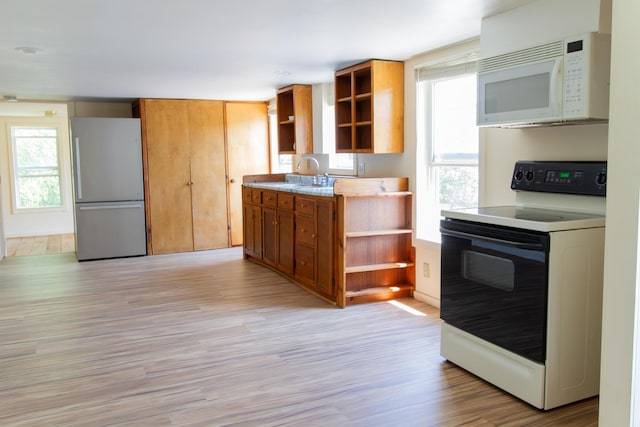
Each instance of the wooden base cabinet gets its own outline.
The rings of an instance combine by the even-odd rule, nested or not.
[[[273,191],[263,191],[262,226],[263,234],[262,259],[265,263],[290,276],[294,274],[294,245],[293,241],[294,235],[293,195],[289,193],[284,193]]]
[[[261,205],[262,191],[258,189],[243,188],[243,227],[244,245],[245,253],[250,256],[260,259],[262,258],[262,209]]]
[[[300,282],[308,286],[316,292],[332,300],[335,295],[335,281],[333,252],[334,244],[334,235],[335,203],[333,198],[312,197],[296,196],[295,207],[296,222],[295,227],[295,278]]]
[[[335,221],[335,202],[333,197],[318,197],[246,187],[243,187],[244,252],[246,257],[270,266],[304,287],[331,302],[335,302],[335,271],[334,267]],[[256,220],[259,214],[262,221]]]
[[[415,279],[414,250],[412,243],[412,193],[408,191],[408,180],[404,178],[372,178],[355,180],[342,187],[342,182],[337,181],[334,189],[337,199],[338,271],[336,304],[341,307],[354,303],[385,300],[413,295]]]
[[[244,188],[245,256],[275,269],[315,294],[341,307],[357,303],[386,300],[413,295],[415,280],[414,251],[412,244],[412,193],[408,191],[408,178],[362,178],[358,179],[339,179],[335,181],[333,198],[248,187]],[[255,224],[260,211],[255,208],[259,203],[261,207],[262,240],[256,235],[261,227]]]

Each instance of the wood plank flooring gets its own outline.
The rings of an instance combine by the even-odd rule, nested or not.
[[[5,258],[0,264],[0,426],[553,426],[597,426],[598,398],[594,398],[546,412],[537,410],[439,357],[439,319],[437,309],[410,298],[398,300],[416,312],[412,313],[388,302],[364,304],[339,309],[316,298],[270,270],[243,259],[241,248],[77,263],[73,254]]]
[[[75,252],[75,236],[72,232],[71,234],[65,234],[42,236],[34,236],[11,238],[6,239],[7,253],[7,257],[17,256],[38,255],[56,253],[62,253]]]

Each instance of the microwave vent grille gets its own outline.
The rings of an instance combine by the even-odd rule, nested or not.
[[[564,40],[558,40],[553,42],[548,43],[496,56],[480,59],[478,66],[478,73],[482,73],[538,62],[563,56]]]

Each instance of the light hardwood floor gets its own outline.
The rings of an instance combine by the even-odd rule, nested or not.
[[[439,357],[439,310],[408,297],[399,301],[418,312],[411,313],[388,302],[354,305],[342,310],[325,303],[270,270],[243,259],[240,247],[220,250],[77,263],[74,254],[66,254],[8,258],[0,262],[0,425],[5,426],[553,426],[597,426],[598,402],[597,397],[546,412],[537,410]]]
[[[73,233],[68,234],[41,236],[35,236],[12,238],[6,239],[7,247],[7,257],[17,256],[38,255],[56,253],[62,253],[75,252],[75,235]]]

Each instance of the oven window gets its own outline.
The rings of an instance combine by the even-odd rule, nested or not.
[[[462,274],[465,279],[486,285],[503,291],[512,292],[514,289],[515,267],[513,261],[505,258],[469,250],[462,250]]]

